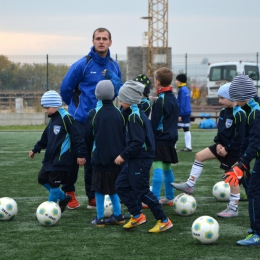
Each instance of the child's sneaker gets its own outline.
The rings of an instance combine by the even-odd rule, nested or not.
[[[169,218],[168,217],[167,222],[163,222],[160,220],[158,220],[156,224],[153,228],[148,231],[150,233],[156,233],[163,232],[171,228],[173,225]]]
[[[148,209],[149,208],[147,204],[142,203],[142,208],[144,209]]]
[[[186,182],[180,183],[179,184],[175,183],[172,182],[171,185],[172,186],[176,189],[180,191],[182,191],[188,194],[190,194],[194,193],[195,187],[194,189],[194,185],[193,187],[188,186],[188,184]]]
[[[123,226],[124,229],[128,229],[133,228],[140,225],[145,223],[146,221],[146,217],[142,212],[138,218],[135,218],[132,216],[128,223]]]
[[[80,207],[80,205],[78,201],[74,192],[72,191],[70,192],[66,192],[66,194],[70,195],[72,198],[70,202],[68,203],[67,207],[70,209],[75,209],[79,207]]]
[[[99,218],[98,220],[96,216],[90,223],[95,226],[100,227],[104,227],[105,225],[105,219],[103,218]]]
[[[87,209],[96,209],[96,199],[94,198],[90,200],[88,204]]]
[[[66,194],[66,196],[64,200],[60,201],[59,202],[59,206],[61,210],[61,212],[62,214],[65,210],[68,204],[72,199],[72,196],[68,194]]]
[[[249,234],[245,239],[237,241],[236,244],[242,246],[260,246],[260,237],[258,235],[254,234]]]
[[[237,217],[238,215],[238,209],[235,211],[228,206],[227,209],[226,209],[223,211],[217,214],[218,217],[229,218],[233,217]]]
[[[174,199],[170,200],[165,197],[166,198],[163,198],[159,200],[160,204],[164,205],[173,206],[174,202],[173,204],[173,200]]]
[[[190,149],[186,147],[185,147],[182,149],[178,151],[183,152],[192,152],[192,149]]]
[[[124,224],[125,222],[125,218],[121,213],[119,216],[115,216],[113,213],[109,218],[105,220],[105,224],[112,225],[117,225]]]

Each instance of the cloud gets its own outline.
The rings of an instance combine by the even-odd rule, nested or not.
[[[50,54],[65,54],[68,47],[74,48],[76,50],[75,46],[79,45],[83,45],[86,40],[84,37],[67,36],[55,35],[42,34],[26,33],[18,33],[0,32],[0,49],[3,54],[26,54],[24,55],[31,54],[47,54],[47,52]]]

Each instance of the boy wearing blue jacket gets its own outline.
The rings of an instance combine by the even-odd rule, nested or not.
[[[173,226],[171,221],[167,217],[162,209],[161,205],[156,197],[150,190],[149,183],[150,173],[150,169],[154,159],[154,137],[150,121],[142,110],[137,106],[141,103],[142,94],[144,90],[144,85],[138,82],[131,80],[125,82],[119,91],[119,98],[122,106],[128,116],[126,126],[126,147],[115,159],[115,164],[120,165],[124,164],[123,168],[120,173],[116,181],[116,190],[121,200],[127,207],[131,215],[131,219],[122,227],[125,229],[131,229],[145,223],[146,221],[146,217],[142,212],[141,202],[142,202],[148,205],[157,222],[157,224],[147,232],[154,233],[164,232]]]
[[[91,49],[87,56],[80,59],[72,65],[63,80],[60,88],[60,92],[63,100],[68,106],[68,110],[75,120],[83,136],[84,136],[84,124],[88,116],[88,112],[96,106],[97,100],[95,96],[95,89],[98,82],[104,79],[102,72],[107,69],[113,71],[121,79],[121,72],[118,63],[111,58],[109,48],[112,44],[111,33],[105,28],[99,28],[94,31]],[[68,209],[77,209],[80,205],[76,198],[75,191],[75,185],[78,175],[78,166],[76,163],[76,152],[73,154],[74,158],[74,163],[68,179],[68,183],[61,188],[73,198],[68,205]],[[92,169],[90,162],[90,158],[87,158],[87,162],[85,165],[85,186],[86,194],[89,200],[87,208],[90,209],[95,209],[96,207],[94,192],[91,191]],[[115,94],[117,95],[118,89],[116,85],[114,85],[117,90]]]
[[[116,225],[117,224],[123,224],[125,220],[121,213],[121,207],[119,198],[115,190],[115,182],[121,169],[120,165],[115,165],[114,160],[119,153],[123,151],[125,138],[124,136],[125,128],[125,121],[123,116],[118,108],[114,106],[113,101],[115,93],[113,83],[109,80],[101,80],[96,87],[95,94],[98,101],[95,109],[90,110],[86,123],[86,131],[85,138],[87,146],[88,157],[91,157],[91,162],[93,171],[92,178],[92,189],[95,193],[96,203],[96,209],[97,215],[91,222],[91,224],[99,227],[108,224]],[[113,214],[108,219],[104,220],[104,198],[107,193],[109,195],[113,206]]]
[[[178,74],[176,78],[176,84],[178,88],[178,96],[177,98],[179,106],[179,120],[178,127],[183,129],[184,133],[184,135],[185,147],[179,151],[186,152],[191,152],[192,150],[191,142],[190,121],[190,116],[192,111],[191,109],[190,92],[187,86],[187,78],[186,74]]]
[[[29,153],[29,157],[33,159],[35,154],[36,153],[40,153],[42,149],[46,149],[42,167],[38,175],[38,182],[49,191],[49,196],[48,201],[58,202],[62,212],[64,211],[67,205],[72,199],[70,195],[65,193],[60,189],[60,185],[66,183],[68,173],[72,167],[72,160],[71,153],[72,145],[73,143],[73,148],[77,153],[77,162],[79,166],[83,166],[85,164],[86,150],[84,139],[79,132],[74,120],[63,107],[61,109],[62,101],[60,96],[55,90],[51,90],[43,94],[41,99],[41,103],[50,120],[42,135],[40,140],[35,145],[33,149]]]

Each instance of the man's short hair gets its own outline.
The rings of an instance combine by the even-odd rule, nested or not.
[[[105,28],[100,27],[102,28],[97,28],[93,33],[93,39],[94,41],[95,33],[98,32],[102,32],[107,31],[109,35],[109,40],[111,40],[112,36],[111,38],[111,34],[109,30]]]
[[[173,78],[173,74],[172,70],[166,67],[163,67],[159,68],[159,69],[155,71],[154,76],[155,80],[159,81],[161,86],[163,87],[167,87],[167,86],[171,85]]]

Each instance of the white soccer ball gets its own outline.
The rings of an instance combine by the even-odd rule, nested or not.
[[[54,202],[46,201],[44,202],[38,206],[36,213],[36,216],[40,224],[46,226],[50,226],[54,225],[60,220],[61,216],[61,210],[58,204]]]
[[[17,204],[15,200],[9,197],[3,197],[1,198],[0,199],[0,220],[11,220],[17,215],[18,211]]]
[[[175,197],[173,203],[173,208],[175,212],[179,215],[184,216],[188,216],[194,213],[197,207],[197,204],[195,199],[192,195],[184,194],[186,193],[182,193]]]
[[[229,183],[225,183],[224,181],[219,181],[213,186],[212,193],[216,200],[221,201],[229,201],[230,195],[230,187]]]
[[[105,195],[104,206],[104,217],[110,217],[113,213],[113,207],[112,202],[109,196],[110,195]]]
[[[217,221],[213,218],[209,216],[201,216],[194,221],[192,225],[192,235],[194,239],[200,243],[205,244],[210,244],[214,242],[218,239],[219,235],[219,225]]]

